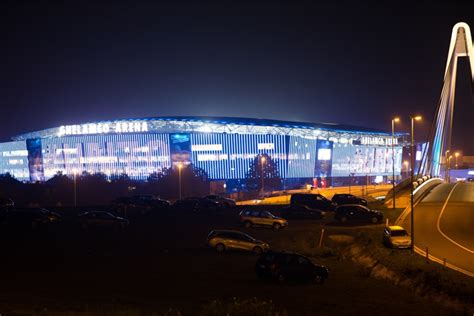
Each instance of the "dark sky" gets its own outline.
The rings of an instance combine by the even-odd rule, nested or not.
[[[457,21],[464,21],[474,27],[474,5],[429,1],[413,4],[394,1],[391,6],[382,1],[366,4],[330,1],[324,2],[242,4],[238,1],[160,4],[150,2],[126,1],[72,1],[68,4],[25,3],[14,1],[3,5],[0,84],[1,94],[0,139],[5,140],[16,134],[60,125],[108,119],[154,116],[233,116],[316,122],[334,122],[389,130],[392,115],[399,114],[404,122],[399,128],[407,129],[410,113],[422,114],[426,119],[419,125],[420,135],[427,134],[439,97],[452,27]],[[461,63],[458,79],[458,95],[455,113],[454,146],[474,155],[472,118],[474,114],[467,63]]]

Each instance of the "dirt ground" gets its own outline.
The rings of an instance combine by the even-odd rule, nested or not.
[[[197,214],[174,209],[151,216],[136,218],[125,231],[92,230],[84,231],[67,224],[43,231],[29,232],[10,231],[3,229],[0,233],[1,260],[0,315],[27,315],[39,310],[77,311],[123,307],[162,313],[172,307],[179,309],[185,315],[195,315],[202,305],[214,299],[250,298],[255,297],[273,301],[277,308],[285,309],[289,315],[419,315],[423,314],[438,315],[454,314],[453,312],[390,283],[368,277],[352,262],[335,257],[315,258],[330,269],[330,277],[323,285],[298,284],[278,285],[271,282],[258,280],[253,272],[256,258],[253,254],[231,252],[219,254],[205,246],[206,236],[211,229],[226,228],[244,231],[279,248],[289,239],[306,234],[318,236],[323,223],[316,221],[292,221],[287,229],[278,231],[262,228],[243,229],[238,222],[238,210],[228,211],[217,214]],[[362,227],[344,227],[344,229],[368,229],[383,230],[381,225]],[[327,230],[336,230],[340,227],[328,225]]]

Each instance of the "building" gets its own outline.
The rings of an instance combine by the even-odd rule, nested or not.
[[[0,143],[0,173],[9,173],[22,181],[45,181],[59,172],[70,175],[84,172],[95,173],[100,172],[110,176],[126,173],[132,179],[146,180],[150,174],[160,172],[179,163],[192,164],[205,170],[210,179],[226,181],[231,183],[245,178],[251,163],[259,155],[267,153],[278,166],[280,177],[288,182],[309,181],[313,179],[332,179],[333,183],[348,177],[387,176],[392,175],[392,140],[395,154],[395,173],[400,176],[402,161],[401,133],[392,138],[391,134],[366,128],[333,124],[317,124],[242,118],[180,117],[150,118],[104,121],[57,127],[15,136],[10,142]]]

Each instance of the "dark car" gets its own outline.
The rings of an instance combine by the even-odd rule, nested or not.
[[[2,224],[7,226],[14,227],[32,228],[34,229],[46,226],[50,224],[56,223],[60,221],[62,217],[58,214],[45,209],[37,208],[26,208],[24,209],[11,209],[5,212],[2,217]]]
[[[115,200],[114,204],[121,206],[144,208],[165,208],[170,206],[170,202],[151,195],[137,195],[130,197],[121,197]]]
[[[269,252],[262,254],[256,262],[255,270],[258,277],[263,279],[265,278],[269,278],[278,282],[283,283],[289,281],[301,281],[323,283],[328,277],[328,269],[323,266],[315,264],[306,257],[297,253],[284,251],[280,252],[269,251]]]
[[[281,217],[285,218],[286,219],[312,219],[319,220],[325,217],[326,213],[317,209],[312,209],[305,205],[291,205],[289,206],[281,209]]]
[[[185,210],[194,211],[199,211],[208,210],[212,211],[221,208],[219,202],[210,200],[211,199],[196,197],[188,197],[190,198],[186,198],[178,200],[173,204],[173,208],[174,207]]]
[[[0,198],[0,209],[4,209],[13,208],[14,206],[14,201],[12,199],[8,198]]]
[[[79,224],[83,229],[96,228],[109,228],[122,229],[126,228],[129,224],[128,220],[124,218],[116,216],[108,212],[100,211],[95,211],[91,212],[86,212],[78,215],[77,220]]]
[[[328,199],[320,194],[308,194],[298,193],[291,195],[290,204],[293,205],[305,205],[313,209],[317,209],[323,211],[333,211],[335,206],[332,201]]]
[[[351,204],[355,204],[367,206],[367,202],[365,199],[355,196],[351,194],[335,194],[332,199],[332,201],[335,205],[339,206],[340,205]]]
[[[205,198],[212,200],[210,201],[215,201],[219,203],[221,207],[228,208],[235,207],[236,205],[236,204],[235,200],[228,198],[223,197],[216,195],[209,195]]]
[[[334,218],[342,223],[355,222],[364,222],[371,223],[375,224],[381,222],[383,219],[383,213],[379,211],[370,209],[362,205],[350,204],[348,205],[342,205],[337,207],[335,212],[335,216]]]

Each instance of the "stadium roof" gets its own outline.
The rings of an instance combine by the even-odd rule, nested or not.
[[[22,140],[26,139],[60,137],[73,135],[96,134],[103,134],[103,132],[96,132],[96,125],[107,126],[107,133],[114,133],[115,129],[109,129],[111,126],[135,122],[147,124],[146,130],[137,129],[135,132],[174,133],[185,132],[205,132],[228,133],[242,133],[247,134],[254,133],[261,134],[272,133],[299,136],[311,136],[332,137],[334,133],[341,134],[352,135],[356,134],[370,136],[388,136],[392,134],[386,132],[370,128],[361,127],[331,123],[319,123],[299,122],[264,119],[229,117],[182,116],[174,116],[170,117],[155,117],[111,120],[107,121],[98,121],[58,127],[22,134],[11,138],[14,140]],[[405,133],[396,133],[397,136],[407,135]],[[65,128],[73,133],[65,133]]]

